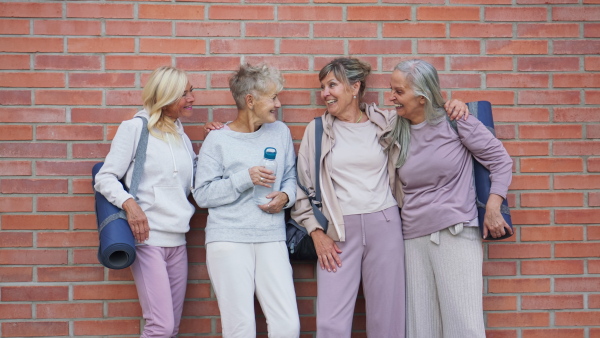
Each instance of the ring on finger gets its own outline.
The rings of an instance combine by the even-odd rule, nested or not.
[[[260,177],[260,178],[261,183],[264,179],[263,177]]]

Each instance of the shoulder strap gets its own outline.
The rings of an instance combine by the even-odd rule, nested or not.
[[[315,199],[317,203],[321,204],[320,176],[320,163],[322,142],[323,128],[323,124],[322,117],[315,117],[315,177],[316,175],[315,184]]]
[[[136,151],[134,166],[131,185],[129,191],[129,192],[137,201],[136,195],[143,171],[143,166],[145,162],[146,158],[146,153],[148,141],[149,133],[147,126],[148,122],[147,119],[141,116],[136,117],[142,119],[143,127],[141,132],[140,137]]]

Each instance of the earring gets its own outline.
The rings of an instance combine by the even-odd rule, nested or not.
[[[356,95],[353,95],[353,98],[356,99]]]

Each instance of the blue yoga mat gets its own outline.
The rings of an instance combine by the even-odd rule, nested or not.
[[[122,269],[130,266],[134,261],[136,257],[135,240],[129,225],[125,219],[121,218],[116,218],[105,225],[99,232],[100,241],[98,255],[99,262],[105,267],[113,269]],[[95,205],[97,218],[97,222],[99,226],[109,217],[121,212],[122,210],[111,203],[99,192],[95,192]],[[95,176],[104,163],[97,163],[92,170],[92,184],[95,185]]]
[[[485,167],[475,160],[474,161],[474,177],[477,199],[477,205],[480,233],[483,237],[483,223],[485,215],[485,206],[488,200],[491,186],[490,173]],[[495,135],[491,103],[487,101],[476,101],[467,104],[471,113],[478,119]],[[512,222],[507,200],[505,198],[501,206],[501,214],[508,225],[512,228]],[[512,237],[508,230],[504,236],[497,238],[493,238],[488,234],[487,240],[498,240]]]

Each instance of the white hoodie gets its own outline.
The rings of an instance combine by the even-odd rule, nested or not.
[[[179,137],[164,133],[165,141],[158,139],[150,134],[143,171],[137,194],[137,202],[148,218],[150,230],[149,239],[143,243],[154,246],[169,247],[185,245],[185,235],[189,230],[189,222],[196,209],[187,199],[193,185],[193,178],[196,159],[190,140],[184,132],[181,122],[177,119],[176,124]],[[125,201],[132,197],[122,186],[119,180],[124,177],[126,186],[130,186],[133,172],[135,153],[143,126],[142,119],[135,118],[121,123],[111,144],[111,148],[101,169],[96,176],[95,190],[105,196],[109,202],[120,208]],[[143,109],[135,115],[149,119],[148,113]]]

